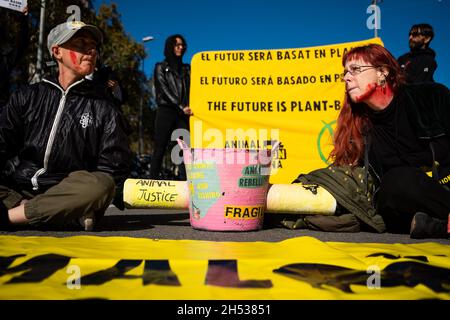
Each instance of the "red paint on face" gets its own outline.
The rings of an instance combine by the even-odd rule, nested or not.
[[[371,104],[377,106],[384,106],[388,104],[391,100],[393,96],[393,92],[391,86],[387,84],[383,87],[377,84],[370,84],[367,86],[367,90],[363,95],[356,97],[356,102],[363,102],[370,101]]]
[[[358,96],[355,98],[357,103],[358,103],[362,102],[366,100],[374,94],[378,86],[376,83],[370,83],[372,84],[368,84],[366,88],[366,92],[364,93],[360,96]]]
[[[78,61],[77,56],[75,52],[71,50],[70,49],[69,53],[72,63],[76,66],[80,65],[78,63]]]
[[[70,56],[70,58],[76,70],[79,71],[81,70],[81,67],[78,61],[77,55],[74,51],[70,50],[69,52]]]

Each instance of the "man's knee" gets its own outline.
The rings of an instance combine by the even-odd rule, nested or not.
[[[79,187],[77,192],[79,196],[82,201],[93,202],[105,199],[104,201],[110,201],[114,197],[115,191],[115,184],[113,178],[109,174],[101,172],[92,172],[81,171],[77,172],[71,173],[71,175],[79,175],[82,180],[84,181],[83,185]]]
[[[108,174],[100,172],[75,171],[57,185],[51,188],[46,192],[35,197],[25,204],[25,214],[28,219],[30,224],[39,225],[48,223],[54,225],[62,225],[69,224],[88,212],[93,212],[100,218],[113,199],[115,192],[115,184],[113,178]]]

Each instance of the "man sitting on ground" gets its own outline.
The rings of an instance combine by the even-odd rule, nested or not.
[[[95,92],[91,83],[83,78],[93,72],[96,63],[98,49],[102,42],[102,33],[97,27],[78,21],[61,23],[50,31],[47,43],[48,49],[58,66],[57,79],[44,78],[42,82],[27,87],[12,94],[0,118],[0,173],[3,169],[7,160],[18,155],[19,162],[14,172],[7,176],[0,177],[0,229],[9,229],[17,225],[61,227],[65,228],[72,225],[81,226],[85,230],[92,230],[96,219],[102,218],[114,195],[116,184],[120,183],[128,176],[131,157],[123,116],[101,93]]]

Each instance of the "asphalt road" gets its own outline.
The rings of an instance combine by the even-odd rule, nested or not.
[[[265,228],[257,231],[243,232],[217,232],[197,230],[192,228],[189,221],[189,215],[187,211],[181,210],[137,209],[121,211],[111,205],[104,217],[97,225],[93,232],[76,231],[35,230],[23,229],[10,232],[0,231],[0,235],[32,236],[65,237],[85,235],[108,237],[125,237],[154,239],[193,240],[244,242],[262,241],[267,242],[276,242],[291,238],[306,236],[314,237],[322,241],[331,242],[374,243],[412,243],[435,242],[445,244],[450,244],[450,239],[426,239],[420,240],[410,239],[408,234],[396,234],[386,233],[380,234],[367,232],[351,233],[341,233],[321,232],[309,230],[292,230],[284,228]]]

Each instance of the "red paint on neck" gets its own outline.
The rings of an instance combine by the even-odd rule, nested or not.
[[[370,99],[372,104],[378,106],[387,106],[391,101],[393,97],[393,91],[390,85],[386,84],[386,85],[387,86],[383,87],[378,86],[377,89]]]
[[[367,91],[362,95],[356,98],[356,102],[365,102],[370,105],[381,108],[386,107],[391,101],[394,95],[391,86],[387,84],[383,87],[376,84],[369,84],[367,87]]]
[[[377,84],[373,83],[367,85],[366,92],[364,93],[360,96],[358,96],[355,98],[357,103],[363,102],[373,95],[375,92],[378,86]]]

